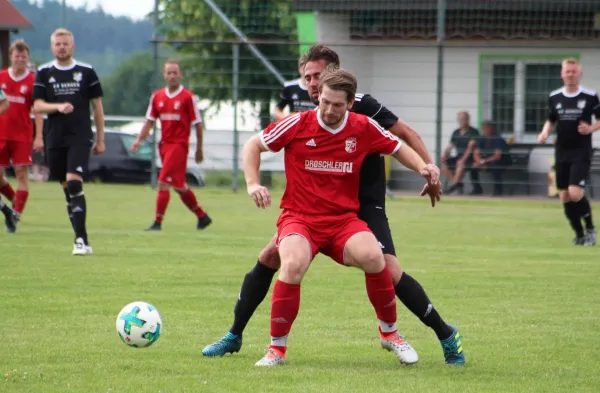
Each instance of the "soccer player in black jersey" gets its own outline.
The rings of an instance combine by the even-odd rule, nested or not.
[[[557,133],[555,153],[556,181],[560,199],[564,206],[564,211],[567,218],[576,235],[572,245],[579,245],[592,246],[596,244],[596,230],[593,224],[590,204],[584,193],[590,170],[592,152],[592,133],[600,129],[600,102],[597,93],[580,86],[580,79],[582,74],[581,65],[577,59],[572,58],[563,60],[561,74],[564,84],[563,88],[551,92],[548,101],[548,118],[538,138],[538,143],[545,143],[551,131],[555,128]],[[592,114],[596,120],[592,125]],[[585,232],[582,223],[582,218],[585,223]]]
[[[101,99],[102,90],[98,76],[91,66],[74,60],[72,56],[75,47],[72,33],[65,29],[58,29],[51,35],[51,48],[56,60],[39,67],[34,86],[33,96],[35,112],[48,114],[47,159],[50,170],[50,179],[61,183],[67,203],[67,208],[75,236],[73,255],[87,255],[93,253],[89,243],[86,228],[86,202],[83,190],[83,177],[87,170],[90,153],[99,154],[105,151],[104,138],[104,117]],[[90,119],[90,103],[93,108],[93,112],[96,128],[96,137],[95,144]]]
[[[385,196],[386,188],[384,159],[379,155],[370,155],[365,158],[361,170],[361,179],[359,192],[360,210],[358,216],[367,223],[381,245],[385,260],[394,282],[396,295],[408,309],[416,315],[423,323],[434,331],[442,345],[446,364],[464,364],[465,360],[462,344],[462,337],[456,328],[445,323],[433,306],[421,285],[411,276],[403,272],[395,255],[395,249],[385,211]],[[260,253],[256,266],[245,277],[234,311],[234,322],[229,332],[218,341],[204,348],[202,352],[204,356],[217,356],[240,351],[242,343],[242,333],[251,316],[267,294],[273,278],[279,267],[280,261],[276,246],[276,237]],[[419,135],[374,98],[367,94],[357,94],[351,111],[370,117],[384,128],[402,139],[420,155],[428,165],[432,161]],[[318,100],[318,92],[319,78],[329,67],[335,69],[340,63],[337,53],[322,45],[314,45],[309,49],[304,74],[312,100]],[[422,195],[429,194],[433,206],[440,195],[440,186],[438,182],[423,190]]]
[[[285,82],[285,84],[280,94],[280,100],[275,109],[275,120],[280,121],[285,115],[283,111],[287,105],[289,108],[290,113],[301,112],[314,109],[316,106],[308,92],[306,83],[302,77],[301,78]],[[306,56],[301,56],[298,61],[298,71],[301,76],[306,61]]]

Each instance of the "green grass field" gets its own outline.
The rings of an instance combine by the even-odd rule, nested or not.
[[[600,351],[597,342],[600,324],[598,313],[600,260],[597,248],[575,248],[570,245],[572,235],[558,201],[463,200],[447,198],[433,210],[424,199],[404,198],[388,201],[388,213],[402,264],[423,285],[445,320],[460,327],[468,363],[463,369],[445,366],[440,345],[433,334],[399,303],[399,327],[420,355],[420,363],[411,367],[400,366],[393,355],[379,348],[375,316],[366,295],[363,275],[357,270],[340,267],[325,257],[317,257],[303,284],[301,311],[290,336],[287,365],[272,370],[253,367],[269,344],[269,301],[263,302],[246,332],[241,353],[211,360],[201,356],[201,348],[227,332],[242,278],[255,263],[257,254],[273,233],[278,210],[258,211],[244,191],[234,195],[228,190],[197,190],[198,197],[215,221],[205,232],[195,232],[195,220],[173,193],[162,233],[145,233],[142,229],[152,221],[155,193],[147,187],[102,185],[87,185],[88,227],[95,255],[82,258],[71,257],[72,235],[60,189],[54,184],[35,184],[17,235],[0,234],[0,393],[99,392],[103,393],[198,392],[599,392]],[[129,348],[120,341],[115,329],[116,315],[127,302],[143,300],[153,303],[163,316],[164,332],[157,344],[147,349]]]

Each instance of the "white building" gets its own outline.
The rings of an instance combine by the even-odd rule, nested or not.
[[[443,63],[442,126],[442,149],[448,143],[451,133],[456,127],[456,113],[467,109],[476,128],[484,120],[494,120],[505,138],[516,143],[533,143],[545,120],[548,92],[561,87],[560,64],[565,57],[578,57],[584,69],[583,86],[593,90],[600,90],[600,38],[599,29],[600,1],[549,0],[537,2],[465,0],[448,0],[446,38]],[[401,118],[419,131],[431,153],[436,152],[436,94],[438,70],[438,50],[436,46],[436,0],[404,1],[366,1],[362,0],[328,1],[297,0],[295,4],[303,17],[298,19],[299,41],[312,38],[335,49],[340,56],[342,67],[351,71],[357,76],[360,92],[371,94]],[[547,188],[545,184],[553,148],[533,148],[529,167],[531,182],[541,182],[543,193]],[[600,131],[594,135],[594,144],[600,148]]]

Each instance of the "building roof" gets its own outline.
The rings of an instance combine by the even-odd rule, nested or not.
[[[9,0],[0,0],[0,29],[4,30],[21,29],[32,29],[33,27],[32,23],[22,14],[17,9]]]
[[[557,40],[600,40],[600,0],[542,0],[534,1],[512,0],[447,0],[447,9],[445,21],[446,39]],[[349,36],[353,39],[435,39],[437,35],[437,0],[295,0],[295,6],[297,11],[315,11],[343,15],[349,17]]]

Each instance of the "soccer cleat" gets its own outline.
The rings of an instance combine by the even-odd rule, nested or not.
[[[456,327],[450,325],[448,326],[454,330],[451,336],[444,340],[440,340],[440,344],[441,343],[446,364],[457,365],[465,365],[465,358],[463,350],[462,341],[462,336]]]
[[[597,236],[596,228],[586,229],[586,233],[584,245],[587,246],[593,246],[596,244]]]
[[[285,355],[279,351],[270,347],[266,352],[267,354],[260,360],[254,366],[265,366],[269,367],[274,366],[281,365],[285,364]]]
[[[572,244],[573,245],[577,246],[578,245],[584,245],[586,241],[586,237],[585,236],[581,237],[577,236],[577,237],[573,239]]]
[[[383,349],[393,352],[401,363],[406,365],[413,364],[418,362],[418,356],[417,352],[413,349],[411,345],[406,342],[403,336],[400,335],[397,331],[388,335],[384,335],[380,329],[380,342]]]
[[[13,210],[5,206],[2,210],[3,213],[5,217],[5,221],[6,231],[9,233],[15,233],[17,228],[18,222],[19,222],[17,213]]]
[[[207,346],[202,350],[202,355],[208,357],[223,356],[228,353],[235,353],[239,352],[242,346],[242,337],[233,334],[228,332],[224,337],[214,343]]]
[[[198,218],[197,227],[196,229],[198,230],[202,230],[209,226],[212,222],[211,218],[207,215],[202,216],[204,217]]]
[[[149,227],[145,228],[145,231],[161,231],[161,224],[156,222],[153,222]]]
[[[85,244],[84,240],[81,238],[77,238],[75,241],[73,250],[72,255],[78,256],[89,255],[93,253],[93,251],[91,247]]]

